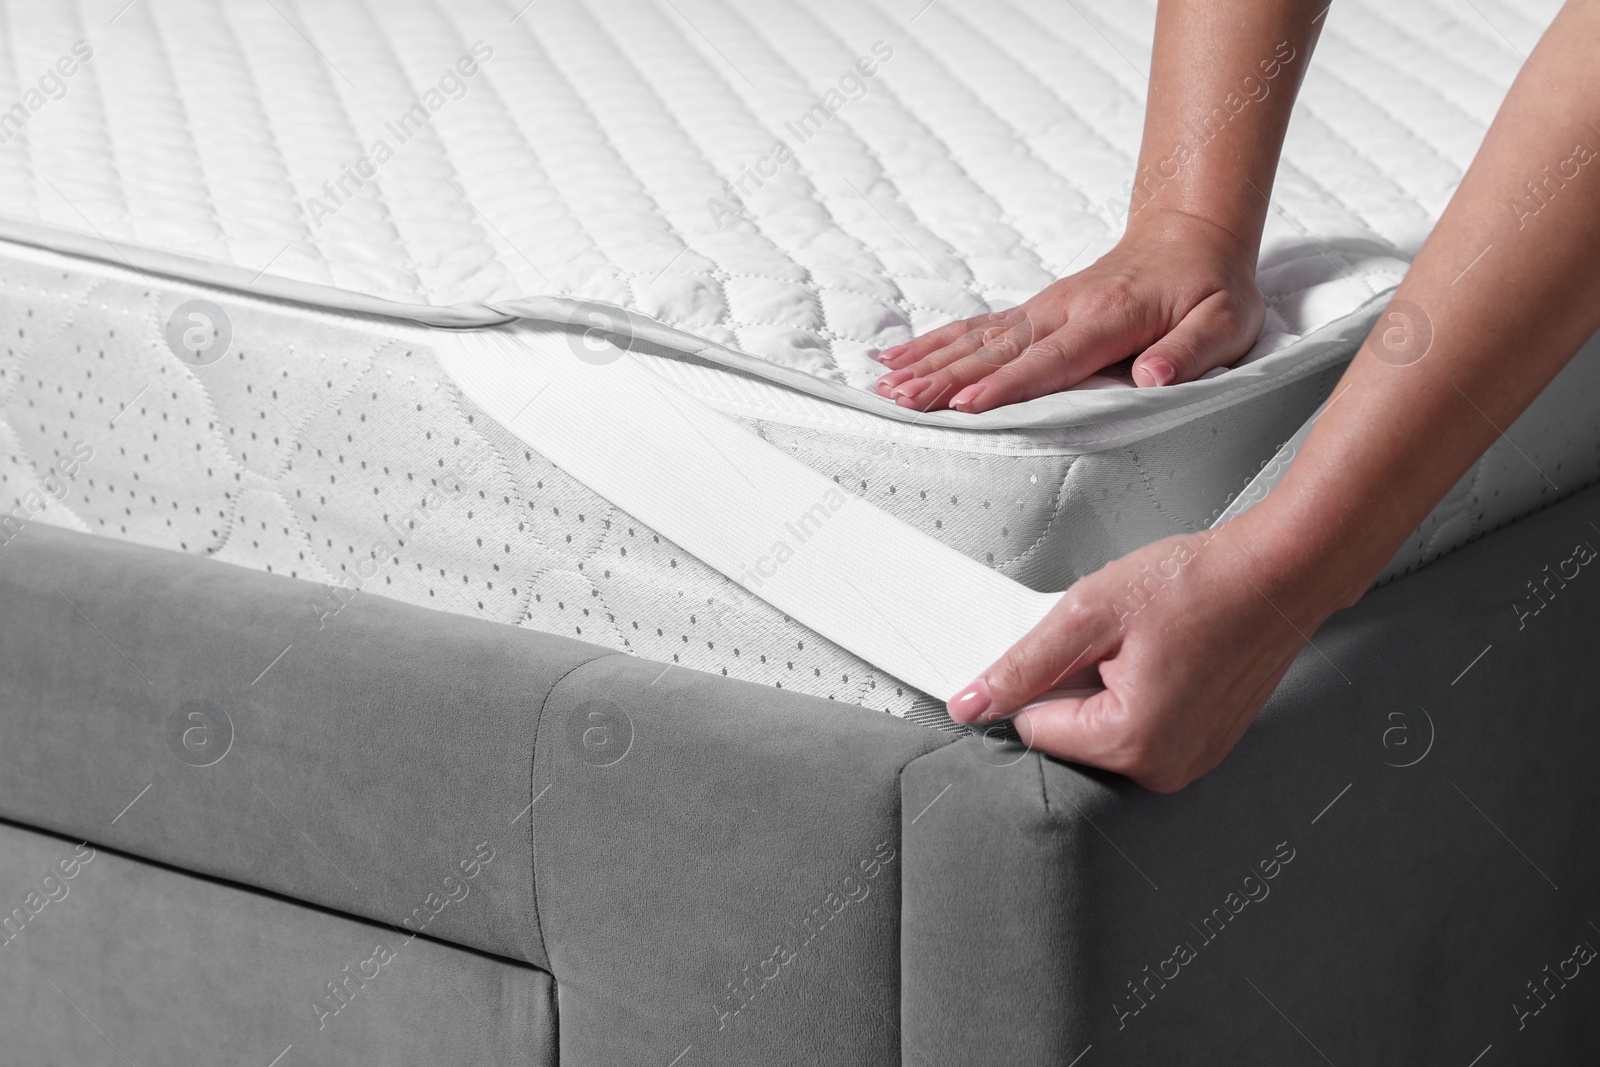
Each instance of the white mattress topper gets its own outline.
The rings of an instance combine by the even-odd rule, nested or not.
[[[0,148],[0,236],[334,308],[375,311],[439,325],[486,324],[518,315],[564,319],[586,301],[624,308],[634,334],[892,419],[971,428],[1106,423],[1213,399],[1239,383],[1198,382],[1165,390],[1074,391],[978,416],[910,413],[870,393],[876,351],[956,317],[1009,306],[1108,249],[1119,232],[1140,129],[1153,2],[1089,0],[1063,8],[1040,0],[961,6],[787,0],[740,6],[709,0],[607,3],[438,2],[215,5],[197,0],[32,5],[0,4],[0,94],[21,104]],[[1289,138],[1264,245],[1262,280],[1271,311],[1251,360],[1272,359],[1255,378],[1293,361],[1296,341],[1390,288],[1455,186],[1527,45],[1559,5],[1552,0],[1486,0],[1465,12],[1428,0],[1348,2],[1333,8]]]

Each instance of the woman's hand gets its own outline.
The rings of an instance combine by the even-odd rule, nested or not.
[[[902,406],[926,411],[948,407],[973,414],[1067,389],[1109,365],[1136,355],[1132,374],[1137,385],[1156,386],[1188,381],[1242,357],[1258,338],[1264,318],[1264,300],[1254,281],[1255,249],[1220,226],[1194,216],[1151,208],[1134,217],[1118,246],[1087,269],[1056,282],[1015,309],[954,322],[882,353],[878,359],[892,370],[877,382],[877,391]]]
[[[1214,530],[1164,539],[1114,561],[1073,585],[1045,619],[948,705],[957,723],[987,723],[1012,714],[1020,736],[1031,749],[1124,774],[1157,793],[1178,791],[1218,764],[1248,727],[1309,636],[1332,611],[1359,596],[1331,585],[1324,574],[1313,589],[1294,576],[1301,570],[1291,558],[1279,563],[1250,532],[1249,513]],[[1031,704],[1043,693],[1068,685],[1083,694]]]

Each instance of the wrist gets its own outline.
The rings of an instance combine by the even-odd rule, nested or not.
[[[1207,252],[1226,268],[1239,271],[1253,280],[1258,258],[1259,232],[1252,237],[1250,231],[1207,216],[1179,209],[1151,204],[1130,212],[1119,245],[1123,247],[1155,247],[1182,243],[1187,249]]]
[[[1370,542],[1334,529],[1312,527],[1305,517],[1271,496],[1219,528],[1236,541],[1249,562],[1251,577],[1262,593],[1298,624],[1314,628],[1336,611],[1356,603],[1379,574],[1389,554],[1377,559]]]

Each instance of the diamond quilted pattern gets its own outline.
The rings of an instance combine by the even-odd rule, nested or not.
[[[546,5],[522,11],[494,0],[252,5],[144,0],[110,22],[86,0],[44,9],[15,0],[1,8],[0,92],[20,97],[78,39],[94,53],[0,151],[0,215],[79,233],[112,259],[150,248],[238,267],[266,291],[292,280],[407,306],[420,319],[443,307],[489,322],[505,302],[537,297],[615,302],[700,341],[861,389],[875,377],[870,353],[947,319],[1014,303],[1112,244],[1136,151],[1153,3],[1091,0],[1062,9],[1039,0],[901,11],[897,5],[833,0],[737,5],[711,0]],[[1555,10],[1554,0],[1488,0],[1466,15],[1435,0],[1361,1],[1334,9],[1288,145],[1266,245],[1268,259],[1322,234],[1414,251],[1459,178],[1527,43]],[[1279,313],[1261,351],[1316,325]]]

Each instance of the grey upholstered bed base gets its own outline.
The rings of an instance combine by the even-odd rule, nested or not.
[[[0,823],[0,901],[7,910],[0,971],[0,1063],[104,1067],[236,1064],[471,1064],[486,1067],[548,1067],[556,1062],[554,989],[549,974],[522,964],[151,864],[88,844]]]
[[[1575,546],[1600,543],[1600,491],[1590,489],[1377,591],[1324,626],[1233,756],[1181,795],[1154,797],[1118,779],[844,706],[630,658],[564,639],[359,595],[319,630],[315,585],[35,525],[0,551],[0,818],[0,903],[9,909],[78,840],[101,851],[0,957],[0,1031],[35,1062],[97,1062],[95,1026],[168,1062],[271,1061],[271,1023],[299,999],[311,1028],[322,1018],[306,989],[361,963],[344,943],[419,928],[417,971],[330,1022],[378,1042],[363,1063],[546,1063],[581,1064],[874,1064],[1424,1063],[1565,1064],[1600,1047],[1600,984],[1583,945],[1600,946],[1600,777],[1600,582]],[[333,1044],[279,1064],[358,1061]],[[46,977],[84,1011],[61,1011]]]

